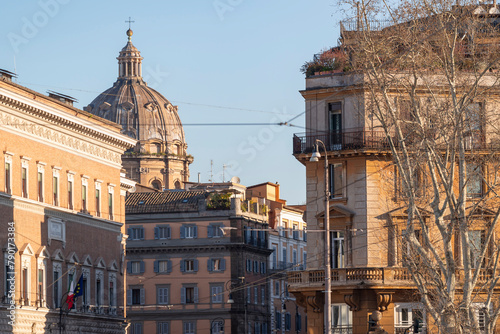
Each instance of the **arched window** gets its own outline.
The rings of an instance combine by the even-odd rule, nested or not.
[[[177,181],[174,183],[175,189],[181,189],[181,183],[178,181]]]
[[[161,190],[162,186],[161,182],[157,180],[155,180],[152,182],[152,186],[154,189]]]

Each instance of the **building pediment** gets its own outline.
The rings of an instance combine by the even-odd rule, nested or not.
[[[105,261],[104,261],[102,257],[100,257],[96,260],[95,265],[95,267],[98,268],[105,269],[106,267]]]
[[[28,243],[27,243],[23,245],[19,251],[20,255],[34,256],[34,252],[30,244]]]
[[[41,246],[37,251],[36,253],[36,257],[39,258],[50,258],[50,255],[46,247],[47,246]]]
[[[64,260],[64,256],[61,250],[62,249],[58,249],[53,253],[52,258],[53,261],[58,261],[63,262]]]
[[[355,212],[347,208],[340,205],[330,205],[329,211],[330,215],[330,219],[337,218],[347,218],[351,219],[355,214]],[[323,211],[316,215],[317,220],[318,219],[324,219],[325,212]]]
[[[389,217],[392,218],[407,219],[408,217],[408,208],[406,207],[399,207],[399,208],[392,210],[388,212]],[[417,207],[417,209],[421,216],[426,217],[430,217],[432,214],[432,212],[423,208],[419,207]]]

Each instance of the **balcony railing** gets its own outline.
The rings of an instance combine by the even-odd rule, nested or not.
[[[339,268],[331,270],[331,280],[332,286],[339,286],[353,284],[358,284],[362,282],[365,284],[381,284],[396,283],[405,285],[409,284],[413,284],[412,277],[406,268],[397,268],[392,267],[388,268]],[[288,272],[288,281],[291,286],[304,284],[311,285],[316,285],[320,286],[324,284],[325,278],[325,271],[316,269],[315,270],[295,271]],[[479,275],[479,283],[486,283],[495,277],[495,273],[490,269],[481,269]],[[456,269],[457,282],[464,281],[465,277],[463,269]],[[474,269],[471,273],[474,274]]]
[[[397,281],[402,282],[411,283],[411,278],[406,269],[402,268],[340,268],[331,270],[331,278],[332,286],[350,284],[356,284],[362,282],[367,284],[372,283],[380,284]],[[298,284],[302,284],[319,285],[323,284],[325,279],[324,274],[324,270],[308,270],[297,272],[288,272],[288,281],[291,285]]]
[[[334,334],[352,334],[353,331],[351,326],[332,326],[331,333]]]
[[[295,134],[293,138],[293,154],[309,153],[313,152],[316,140],[317,139],[321,140],[325,145],[328,151],[336,151],[360,149],[366,149],[389,150],[390,148],[387,137],[383,131],[372,131],[354,130],[356,131],[336,132],[321,132],[300,136],[300,134]]]
[[[341,132],[321,132],[302,134],[294,134],[293,141],[293,154],[311,153],[314,151],[315,143],[317,139],[321,140],[325,145],[328,151],[361,150],[367,150],[390,151],[389,138],[384,131],[377,130],[367,131],[357,128],[355,129],[347,129]],[[463,143],[466,150],[496,150],[500,149],[500,142],[499,138],[491,138],[487,141],[484,134],[478,132],[466,136]],[[410,133],[405,138],[405,144],[410,145],[413,143],[418,143],[418,139]],[[438,141],[436,146],[440,149],[447,150],[448,146],[444,141],[441,145]],[[399,145],[398,139],[392,136],[392,142],[397,149]]]

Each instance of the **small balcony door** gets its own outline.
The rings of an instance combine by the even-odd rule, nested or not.
[[[344,256],[345,236],[343,231],[332,231],[330,235],[331,235],[331,269],[340,268],[344,268],[345,266]]]
[[[328,103],[329,123],[330,143],[330,148],[334,150],[340,150],[342,147],[342,102],[334,102],[332,103]]]

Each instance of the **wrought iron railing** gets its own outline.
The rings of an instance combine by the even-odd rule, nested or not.
[[[293,154],[312,153],[315,148],[315,144],[317,139],[321,140],[325,145],[327,151],[362,150],[367,150],[390,151],[390,140],[396,149],[399,148],[399,142],[396,137],[388,135],[383,131],[379,130],[364,130],[357,128],[355,129],[347,129],[337,132],[319,132],[300,134],[294,134],[293,141]],[[483,133],[477,133],[465,137],[463,143],[466,150],[496,150],[500,149],[500,138],[491,138],[488,142]],[[418,143],[415,137],[409,134],[403,139],[407,146]],[[440,149],[446,150],[449,144],[437,142],[436,146]]]
[[[311,133],[302,136],[295,134],[293,138],[293,154],[310,153],[314,151],[316,139],[318,139],[322,141],[328,151],[337,151],[359,149],[368,149],[389,150],[390,148],[388,139],[386,135],[383,131],[372,131],[354,130],[356,131],[334,132],[323,132]]]
[[[352,328],[352,326],[332,326],[332,331],[331,329],[332,334],[351,334],[353,333]]]

